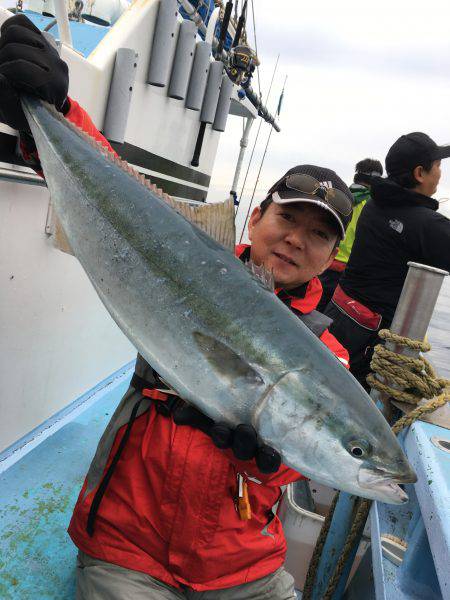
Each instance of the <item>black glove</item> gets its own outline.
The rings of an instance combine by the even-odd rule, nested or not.
[[[60,58],[56,49],[48,42],[44,36],[25,15],[21,14],[12,17],[2,24],[0,32],[0,121],[18,130],[30,131],[20,103],[18,92],[24,92],[37,96],[53,105],[61,112],[66,113],[69,107],[67,97],[69,80],[67,64]]]
[[[234,429],[223,423],[216,423],[211,419],[190,405],[182,402],[173,412],[173,419],[176,424],[181,425],[189,425],[202,431],[211,437],[212,441],[218,448],[223,449],[231,448],[235,457],[239,460],[252,460],[254,457],[259,470],[263,473],[273,473],[277,472],[281,465],[281,456],[276,450],[267,445],[259,443],[256,431],[251,425],[241,424]]]

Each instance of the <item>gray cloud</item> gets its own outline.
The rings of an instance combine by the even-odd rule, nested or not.
[[[324,66],[331,68],[352,68],[367,72],[380,72],[387,75],[421,78],[438,78],[447,79],[450,68],[450,45],[447,41],[435,40],[412,40],[406,45],[400,40],[397,44],[380,42],[379,46],[370,45],[362,46],[359,41],[341,37],[328,30],[322,31],[318,30],[310,31],[301,28],[295,32],[288,30],[281,36],[271,29],[265,31],[259,44],[264,48],[264,59],[269,62],[279,53],[282,65],[288,68],[293,65]]]

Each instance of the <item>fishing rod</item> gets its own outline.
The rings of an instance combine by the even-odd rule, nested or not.
[[[249,160],[246,172],[237,204],[236,216],[237,216],[239,209],[240,204],[244,191],[249,172],[252,162],[257,143],[261,129],[262,123],[262,119],[259,122],[258,128]],[[266,96],[265,103],[267,105],[271,91],[273,83],[277,69],[280,55],[278,54],[272,75],[268,91]],[[237,180],[236,185],[237,187]]]
[[[241,14],[240,14],[235,33],[235,36],[232,45],[233,48],[239,44],[243,29],[244,29],[246,21],[247,9],[247,4],[248,0],[245,1],[242,7]],[[237,8],[237,2],[236,5]]]
[[[240,239],[239,243],[241,243],[245,229],[252,205],[261,172],[265,159],[267,151],[270,141],[273,130],[271,126],[269,133],[264,152],[263,156],[261,160],[260,166],[250,201],[243,227],[241,232]],[[279,116],[284,96],[284,92],[287,79],[286,75],[283,85],[278,104],[276,115]]]
[[[250,85],[245,91],[246,95],[249,100],[258,111],[258,115],[265,121],[271,125],[277,132],[280,132],[280,128],[276,121],[276,116],[271,115],[271,114],[263,103],[261,99],[253,90]]]
[[[257,57],[258,55],[257,41],[256,30],[255,13],[254,6],[254,2],[255,1],[251,0],[252,16],[253,29],[254,37],[255,50]],[[258,85],[259,95],[259,99],[261,99],[261,93],[260,76],[259,65],[257,65],[257,75]]]

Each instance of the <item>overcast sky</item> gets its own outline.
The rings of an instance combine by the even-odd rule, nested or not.
[[[274,112],[284,79],[288,77],[280,120],[281,132],[273,134],[253,202],[259,203],[267,189],[289,168],[297,164],[310,163],[332,168],[348,183],[352,182],[354,163],[368,156],[384,161],[387,150],[400,135],[413,131],[425,131],[438,143],[450,143],[450,5],[447,0],[437,0],[427,5],[417,0],[383,0],[363,4],[354,0],[322,0],[319,4],[301,0],[255,0],[256,27],[262,94],[266,96],[276,59],[280,53],[279,65],[268,106]],[[225,197],[231,187],[242,131],[242,119],[230,116],[226,131],[222,136],[209,194],[209,200]],[[254,187],[269,129],[269,125],[263,124],[249,174],[238,221],[240,226]],[[450,196],[450,158],[443,162],[441,185],[435,197]],[[253,127],[239,188],[242,184],[258,125],[257,121]],[[442,205],[443,212],[450,213],[450,202]],[[252,86],[258,91],[258,81],[255,73]],[[253,43],[253,30],[249,26],[249,37]]]

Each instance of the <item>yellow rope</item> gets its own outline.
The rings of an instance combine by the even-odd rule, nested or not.
[[[450,380],[438,378],[431,364],[424,357],[414,358],[397,354],[387,349],[382,345],[376,345],[371,364],[372,370],[381,375],[385,382],[379,381],[372,373],[366,378],[370,386],[400,401],[416,405],[424,398],[430,398],[428,402],[416,408],[396,421],[391,428],[395,434],[409,426],[423,415],[432,412],[450,400]],[[350,553],[359,539],[369,513],[372,501],[365,499],[359,499],[352,525],[341,553],[322,600],[330,600],[335,591]],[[338,494],[336,496],[323,525],[309,567],[302,598],[306,600],[310,599],[320,558],[331,523]],[[427,352],[432,348],[427,341],[413,340],[393,333],[386,329],[379,332],[379,337],[392,343],[423,352]]]
[[[418,407],[409,413],[400,418],[392,427],[392,431],[396,434],[404,428],[409,426],[423,415],[433,412],[438,408],[445,405],[450,399],[450,389],[447,389],[436,398],[431,399],[430,401]]]
[[[397,354],[380,345],[376,345],[371,364],[372,370],[384,377],[384,382],[379,381],[374,374],[370,374],[367,378],[368,383],[374,388],[397,400],[415,405],[425,398],[431,399],[427,403],[423,404],[402,417],[393,425],[392,429],[395,434],[411,424],[425,414],[431,413],[439,407],[445,405],[450,399],[450,380],[438,378],[431,364],[422,356],[414,358]],[[379,332],[379,337],[398,345],[423,352],[428,352],[431,348],[430,344],[426,341],[413,340],[393,333],[385,329]]]
[[[440,394],[450,384],[447,380],[438,378],[431,364],[423,357],[416,358],[400,355],[387,349],[382,345],[376,345],[371,364],[372,370],[381,375],[388,383],[379,381],[373,373],[366,378],[370,386],[398,400],[412,404],[416,404],[424,398],[432,398]],[[425,341],[414,340],[392,333],[388,330],[381,330],[378,335],[383,339],[404,347],[423,352],[428,352],[431,348],[429,343]]]
[[[321,556],[323,548],[332,519],[334,512],[340,494],[338,491],[334,497],[331,504],[320,531],[309,565],[302,594],[302,600],[309,600],[311,597],[317,569]]]

